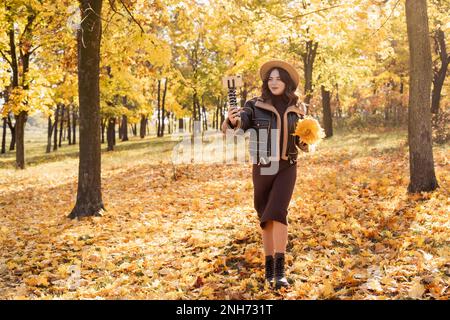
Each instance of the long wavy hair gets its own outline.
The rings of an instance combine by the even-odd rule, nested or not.
[[[261,98],[265,101],[269,100],[273,100],[274,96],[270,90],[268,84],[269,77],[272,71],[276,68],[279,72],[281,81],[285,84],[285,89],[283,95],[283,100],[288,101],[288,105],[293,105],[297,103],[300,98],[295,94],[296,88],[295,84],[288,72],[284,69],[280,67],[272,67],[266,74],[263,80],[261,91]]]

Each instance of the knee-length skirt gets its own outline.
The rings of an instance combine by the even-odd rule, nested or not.
[[[291,164],[290,161],[281,159],[278,163],[278,169],[275,174],[267,174],[268,168],[274,164],[263,165],[253,164],[252,173],[254,192],[254,206],[260,222],[260,227],[264,228],[267,221],[272,220],[280,222],[287,225],[288,208],[293,192],[295,185],[297,173],[297,161]],[[273,172],[275,170],[269,170]]]

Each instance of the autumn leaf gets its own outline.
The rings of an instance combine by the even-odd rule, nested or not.
[[[324,298],[327,298],[335,294],[334,288],[331,282],[332,281],[326,280],[322,286],[322,287],[321,291]]]
[[[24,282],[29,286],[34,287],[41,286],[45,287],[49,286],[48,280],[47,277],[43,276],[32,276],[24,280]]]
[[[413,282],[411,287],[408,292],[408,296],[413,299],[421,299],[425,291],[425,287],[421,284],[419,280],[417,280]]]

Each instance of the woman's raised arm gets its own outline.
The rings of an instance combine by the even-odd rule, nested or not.
[[[225,135],[227,132],[227,130],[233,130],[234,135],[240,128],[244,132],[250,128],[251,126],[253,115],[254,101],[252,100],[248,100],[243,107],[240,112],[240,118],[237,118],[237,121],[235,126],[233,126],[229,118],[227,117],[222,124],[222,131]]]

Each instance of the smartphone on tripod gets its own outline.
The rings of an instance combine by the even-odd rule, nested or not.
[[[229,110],[233,108],[235,108],[240,109],[239,105],[238,107],[237,95],[236,91],[243,86],[243,82],[242,77],[241,75],[236,75],[232,76],[227,76],[223,77],[222,82],[223,86],[227,89],[228,93],[228,100]]]

